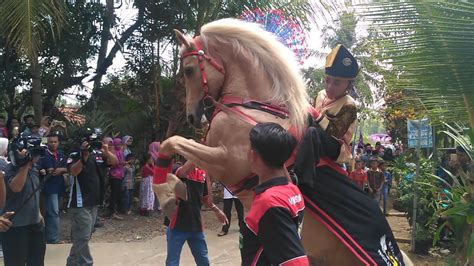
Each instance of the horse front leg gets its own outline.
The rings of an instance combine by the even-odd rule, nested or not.
[[[164,141],[161,145],[160,149],[160,153],[169,156],[175,154],[179,154],[196,165],[198,167],[206,171],[208,175],[218,177],[225,173],[228,168],[227,161],[228,156],[227,149],[223,146],[211,147],[198,143],[191,139],[187,139],[180,136],[173,136]]]

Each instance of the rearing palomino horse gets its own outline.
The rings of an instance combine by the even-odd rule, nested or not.
[[[192,40],[176,30],[176,36],[182,48],[181,52],[182,66],[186,88],[186,109],[188,121],[198,129],[202,126],[201,118],[205,114],[210,123],[205,145],[179,136],[173,136],[162,143],[160,152],[166,155],[179,154],[206,171],[211,178],[224,184],[239,197],[248,209],[253,195],[251,188],[256,185],[247,161],[247,152],[250,146],[249,139],[249,132],[253,125],[259,122],[275,122],[290,130],[298,139],[302,139],[303,134],[308,126],[308,111],[310,107],[304,82],[298,72],[298,66],[290,51],[277,41],[274,36],[254,24],[232,19],[224,19],[204,25],[201,29],[201,35]],[[306,252],[311,261],[316,265],[377,265],[371,258],[363,258],[335,234],[332,229],[324,225],[325,221],[316,219],[310,208],[306,209],[302,232],[302,241]],[[401,265],[388,255],[387,247],[380,249],[388,265]],[[404,255],[404,262],[409,266],[409,259]],[[385,242],[385,236],[381,241]]]

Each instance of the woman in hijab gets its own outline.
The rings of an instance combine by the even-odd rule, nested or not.
[[[110,137],[104,137],[102,141],[103,143],[108,145],[110,147],[114,146],[113,145],[113,139]]]
[[[156,164],[157,158],[158,160],[158,155],[160,148],[160,142],[156,141],[152,142],[149,146],[148,154],[149,154],[154,164]],[[153,180],[157,178],[159,172],[159,168],[154,165],[153,168],[153,175],[151,179],[150,180],[150,188],[152,192],[153,190]],[[156,202],[157,202],[156,207],[157,210],[161,210],[160,205],[160,204],[157,197]],[[159,180],[161,181],[157,183],[162,183],[166,182],[166,177],[164,180]]]
[[[127,135],[122,138],[123,148],[123,150],[125,158],[127,157],[127,155],[132,153],[130,147],[133,143],[133,138],[131,136]]]
[[[121,201],[121,188],[122,180],[124,176],[124,169],[123,167],[125,163],[125,159],[122,148],[122,142],[121,138],[115,138],[112,143],[113,147],[113,152],[117,158],[119,162],[117,165],[111,167],[109,171],[111,190],[111,196],[109,205],[110,215],[113,219],[120,220],[124,219],[118,215],[119,205]]]
[[[148,152],[152,157],[154,161],[156,161],[158,157],[158,153],[160,149],[160,142],[157,141],[150,143]]]

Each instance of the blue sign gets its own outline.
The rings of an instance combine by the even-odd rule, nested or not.
[[[429,124],[429,120],[427,118],[419,120],[407,120],[407,124],[408,146],[410,148],[416,148],[418,144],[418,138],[420,135],[420,148],[433,148],[433,143],[432,128]]]

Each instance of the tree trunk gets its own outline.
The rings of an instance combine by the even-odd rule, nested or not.
[[[168,123],[168,127],[164,139],[166,139],[176,134],[178,127],[182,121],[184,114],[185,90],[182,83],[179,81],[183,74],[179,70],[179,66],[180,62],[179,57],[179,46],[176,45],[174,48],[173,56],[173,64],[172,68],[174,73],[176,73],[174,78],[175,80],[175,85],[172,92],[174,99],[173,101],[174,103],[171,110],[171,116]]]
[[[40,65],[38,59],[38,57],[32,57],[30,61],[31,65],[32,85],[32,90],[31,88],[32,96],[32,104],[33,106],[36,123],[40,124],[41,123],[42,115],[42,93],[41,76],[41,72]]]
[[[160,97],[162,89],[161,82],[161,75],[160,54],[160,41],[158,38],[157,42],[156,57],[154,73],[154,83],[155,105],[155,111],[156,109],[155,115],[156,127],[155,129],[157,133],[159,133],[160,127]]]
[[[107,0],[106,3],[105,15],[101,35],[101,42],[98,55],[97,65],[96,69],[99,70],[101,67],[106,57],[108,48],[108,43],[111,38],[110,30],[114,21],[114,5],[113,0]],[[95,90],[101,85],[102,75],[98,75],[94,81],[93,90]]]
[[[469,96],[465,93],[463,93],[463,97],[466,108],[467,113],[468,111],[468,116],[471,129],[474,129],[474,101],[473,99],[469,99]]]
[[[179,122],[179,116],[176,114],[171,117],[169,121],[168,126],[164,139],[166,139],[172,136],[176,133]]]

